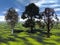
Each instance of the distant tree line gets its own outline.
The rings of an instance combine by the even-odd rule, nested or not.
[[[42,12],[39,11],[39,7],[38,7],[33,3],[30,4],[25,7],[25,11],[22,13],[21,18],[23,19],[27,19],[24,24],[21,25],[25,26],[23,27],[30,28],[32,33],[34,32],[34,28],[36,23],[40,26],[42,27],[42,30],[46,25],[47,31],[47,37],[50,37],[50,31],[53,27],[54,23],[53,16],[57,21],[58,23],[59,20],[53,8],[48,8],[50,7],[44,8],[46,9]],[[13,30],[15,26],[18,21],[18,14],[15,10],[14,8],[10,8],[7,12],[5,18],[8,25],[10,25],[12,33],[13,35]],[[39,19],[39,21],[35,21],[35,19]],[[43,22],[40,21],[43,20]]]

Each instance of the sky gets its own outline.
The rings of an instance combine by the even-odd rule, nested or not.
[[[15,9],[18,13],[20,17],[22,14],[23,11],[24,13],[25,6],[29,5],[30,3],[34,3],[39,7],[40,11],[44,11],[45,8],[48,7],[54,8],[55,11],[58,16],[59,20],[60,18],[60,0],[0,0],[0,21],[5,21],[4,15],[5,16],[8,9],[12,7],[15,8]],[[22,21],[21,17],[20,20],[21,21]]]

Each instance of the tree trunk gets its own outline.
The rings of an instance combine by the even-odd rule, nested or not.
[[[33,27],[31,27],[31,32],[33,32]]]
[[[47,34],[47,38],[50,38],[50,31],[49,26],[48,24]]]
[[[11,34],[13,34],[13,29],[11,29]]]
[[[50,22],[48,21],[50,21],[48,16],[48,20],[47,29],[47,38],[50,38]]]
[[[31,24],[31,32],[33,32],[33,28]],[[31,21],[33,20],[33,17],[31,17]],[[31,23],[32,23],[33,22],[31,22]]]

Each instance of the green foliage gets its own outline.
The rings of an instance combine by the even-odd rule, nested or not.
[[[35,25],[35,20],[33,19],[34,20],[29,19],[26,21],[25,22],[23,25],[25,27],[34,27]]]
[[[26,22],[22,25],[25,27],[30,27],[31,29],[31,33],[32,31],[35,26],[35,18],[39,18],[38,19],[42,18],[40,14],[39,13],[39,8],[33,3],[32,3],[30,4],[29,5],[25,7],[25,11],[23,13],[21,17],[22,19],[26,19],[27,17],[27,21],[24,21]]]
[[[39,8],[33,3],[29,4],[28,6],[26,6],[25,10],[27,14],[31,17],[32,16],[40,14],[39,13]]]
[[[18,15],[14,8],[10,8],[7,12],[6,16],[5,17],[6,20],[9,25],[10,25],[11,29],[12,29],[16,26],[15,25],[18,21]]]

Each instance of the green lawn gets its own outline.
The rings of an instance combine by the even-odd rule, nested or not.
[[[6,25],[6,23],[0,23],[0,45],[60,45],[60,29],[52,29],[51,32],[52,34],[50,38],[46,38],[46,35],[44,34],[42,34],[39,32],[32,34],[27,32],[15,33],[13,34],[15,35],[12,35],[10,30],[9,26]],[[28,28],[24,28],[21,23],[18,23],[15,28],[15,29],[20,30],[24,30],[24,31],[28,30]]]

